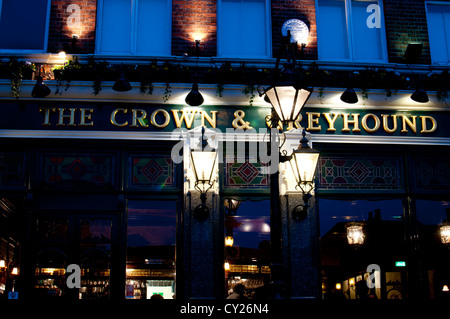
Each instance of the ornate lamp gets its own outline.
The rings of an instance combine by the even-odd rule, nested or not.
[[[296,187],[302,191],[303,195],[303,204],[299,205],[295,207],[292,214],[294,219],[298,220],[302,220],[306,217],[307,209],[309,206],[310,193],[314,187],[314,178],[319,156],[319,151],[311,148],[308,143],[305,130],[303,130],[302,137],[299,147],[291,154],[290,164],[296,180]]]
[[[273,86],[268,89],[265,93],[273,107],[280,120],[284,123],[294,121],[298,117],[301,110],[306,103],[310,96],[313,90],[312,88],[307,88],[292,84],[292,85],[279,83],[279,85]]]
[[[202,127],[202,145],[201,150],[195,150],[191,151],[191,161],[195,177],[195,183],[194,188],[200,192],[200,198],[202,203],[195,208],[194,213],[195,216],[200,219],[204,219],[209,215],[209,210],[206,204],[206,194],[209,189],[213,186],[214,180],[214,170],[217,157],[217,153],[214,148],[210,151],[203,150],[208,143],[204,137],[204,127]]]

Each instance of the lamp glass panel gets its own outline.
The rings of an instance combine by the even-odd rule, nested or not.
[[[283,121],[292,120],[291,118],[295,100],[296,96],[296,89],[292,86],[277,86],[269,89],[266,93],[279,118]]]
[[[191,153],[192,159],[192,163],[194,167],[195,176],[197,181],[210,181],[213,171],[217,154],[216,152],[194,151]]]
[[[310,91],[304,89],[300,89],[298,92],[297,98],[295,103],[293,113],[292,111],[292,116],[291,120],[294,120],[298,118],[298,116],[306,102],[309,97],[311,93]]]
[[[317,163],[319,157],[319,153],[310,153],[294,152],[293,160],[291,160],[291,164],[295,175],[296,175],[297,182],[312,182],[314,178]]]

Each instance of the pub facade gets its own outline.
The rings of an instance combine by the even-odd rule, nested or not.
[[[43,300],[144,302],[156,298],[183,300],[205,299],[224,300],[241,284],[248,300],[290,299],[339,300],[377,299],[438,300],[450,298],[450,136],[448,104],[450,40],[445,28],[450,12],[450,1],[355,1],[313,0],[303,1],[232,0],[165,1],[58,0],[20,1],[0,1],[0,245],[0,298],[25,302]],[[274,111],[282,93],[269,93],[290,74],[295,84],[296,97],[306,94],[294,119],[283,121]],[[311,147],[320,153],[309,185],[299,183],[292,158],[299,145]],[[208,156],[196,163],[196,151]]]

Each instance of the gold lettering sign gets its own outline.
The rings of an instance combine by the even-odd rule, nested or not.
[[[437,131],[438,123],[433,116],[426,115],[384,114],[364,113],[366,114],[354,113],[326,112],[305,112],[306,130],[316,132],[347,133],[353,132],[358,133],[363,131],[371,134],[381,132],[391,134],[398,133],[429,134]],[[117,128],[147,128],[152,127],[160,129],[166,128],[172,122],[175,128],[185,127],[189,129],[193,126],[196,118],[201,120],[201,125],[216,128],[218,111],[209,111],[193,109],[157,109],[150,113],[142,108],[127,108],[123,107],[114,109],[110,114],[110,124]],[[73,127],[94,127],[95,108],[61,107],[42,107],[38,110],[43,116],[42,126]],[[244,119],[245,113],[241,109],[233,112],[234,118],[231,124],[235,128],[251,128],[250,123]],[[296,121],[289,123],[285,129],[301,128],[301,114]],[[231,117],[228,111],[227,116]]]

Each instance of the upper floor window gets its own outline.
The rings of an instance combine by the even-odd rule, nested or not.
[[[442,63],[446,64],[450,62],[450,4],[443,4],[427,3],[427,12],[428,30],[431,54],[432,63]]]
[[[11,51],[12,52],[22,51],[31,52],[45,52],[47,48],[48,31],[50,6],[50,0],[24,0],[20,1],[14,0],[0,0],[0,51],[5,52]]]
[[[270,1],[266,0],[222,0],[218,2],[218,56],[223,57],[268,58],[271,56],[271,50],[270,9]]]
[[[102,54],[139,55],[165,56],[171,54],[171,0],[98,0],[98,16],[96,52]]]
[[[387,54],[386,39],[383,16],[382,1],[348,0],[317,0],[317,14],[318,50],[320,60],[343,61],[368,62],[387,62]]]

